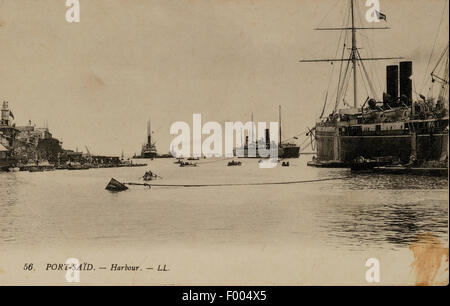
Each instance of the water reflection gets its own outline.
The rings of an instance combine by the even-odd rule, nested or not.
[[[232,246],[254,243],[293,245],[312,244],[325,247],[343,247],[349,250],[364,249],[368,246],[387,249],[404,247],[413,241],[419,232],[430,232],[446,240],[448,215],[448,180],[443,178],[354,174],[345,169],[320,169],[307,167],[303,159],[291,160],[291,167],[279,167],[269,170],[261,170],[255,160],[244,160],[241,167],[227,167],[225,161],[204,164],[199,167],[180,170],[171,159],[151,161],[151,170],[162,175],[167,183],[235,183],[306,180],[345,177],[341,179],[294,185],[213,188],[203,189],[181,188],[132,188],[127,192],[113,195],[103,189],[112,176],[125,181],[135,181],[147,169],[125,168],[93,169],[85,171],[56,171],[44,173],[0,173],[0,245],[39,245],[53,243],[57,245],[79,243],[90,245],[121,245],[130,247],[168,243],[194,245],[228,244]]]
[[[353,173],[348,170],[338,170],[333,174],[342,176],[347,174],[348,178],[342,180],[337,184],[330,182],[320,188],[338,191],[350,191],[342,198],[350,200],[343,204],[343,199],[336,200],[339,204],[322,207],[318,212],[318,220],[322,219],[321,227],[327,234],[328,242],[339,247],[343,245],[360,247],[389,245],[394,248],[406,246],[416,241],[418,233],[429,232],[434,233],[444,241],[448,242],[448,201],[443,199],[442,195],[446,193],[448,198],[448,177],[411,176],[405,175],[390,175],[363,173]]]
[[[0,178],[1,182],[0,187],[0,196],[1,194],[0,203],[0,241],[11,242],[15,241],[14,232],[17,228],[14,222],[14,218],[10,217],[14,214],[14,207],[16,204],[18,195],[17,192],[17,176],[14,174],[0,173]]]
[[[447,225],[448,206],[444,202],[430,200],[432,201],[423,201],[416,203],[396,203],[380,205],[375,204],[357,205],[348,205],[329,206],[319,211],[318,218],[322,218],[324,221],[321,226],[328,236],[329,243],[336,245],[340,245],[364,247],[382,246],[387,243],[393,247],[402,247],[407,246],[416,241],[416,238],[419,233],[430,232],[434,233],[444,241],[447,241],[448,232]]]
[[[403,175],[391,175],[363,173],[351,173],[351,178],[345,181],[342,187],[352,190],[373,189],[403,190],[408,189],[445,189],[448,185],[448,177],[442,177],[419,176]]]

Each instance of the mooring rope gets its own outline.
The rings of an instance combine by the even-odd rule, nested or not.
[[[273,185],[281,185],[296,184],[307,183],[327,181],[336,180],[340,180],[352,177],[350,176],[341,176],[343,177],[326,178],[322,179],[310,180],[290,181],[278,182],[272,182],[250,183],[232,183],[210,184],[155,184],[147,183],[143,184],[139,183],[122,183],[128,185],[140,185],[150,187],[217,187],[240,186],[250,186]]]

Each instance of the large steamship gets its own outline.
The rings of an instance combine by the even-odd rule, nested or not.
[[[233,151],[234,156],[244,157],[249,158],[259,158],[264,157],[268,153],[266,152],[263,154],[259,154],[259,148],[264,148],[266,151],[272,147],[274,148],[278,146],[278,157],[283,159],[288,158],[298,158],[300,154],[300,148],[297,144],[290,142],[286,141],[282,141],[281,108],[281,104],[279,107],[279,124],[278,129],[279,137],[277,142],[271,142],[270,132],[269,128],[265,130],[265,137],[255,140],[254,133],[253,129],[250,130],[250,137],[248,136],[245,137],[245,143],[239,148],[234,148]],[[253,113],[251,121],[253,123]]]
[[[427,97],[417,94],[418,98],[413,98],[413,62],[401,60],[397,65],[390,65],[386,67],[386,90],[381,99],[377,99],[369,80],[366,81],[371,89],[372,97],[367,97],[364,102],[358,100],[357,68],[361,70],[361,75],[368,77],[368,73],[365,65],[366,61],[402,59],[400,58],[365,58],[361,57],[356,41],[356,33],[360,30],[389,29],[384,27],[366,28],[355,25],[355,0],[349,0],[349,24],[341,28],[327,28],[318,30],[336,30],[351,31],[351,47],[349,57],[345,58],[345,41],[342,59],[312,60],[304,60],[300,62],[317,62],[324,61],[341,62],[341,70],[334,109],[330,115],[324,117],[325,104],[320,118],[311,132],[315,137],[317,148],[316,165],[326,165],[347,166],[357,159],[363,158],[368,159],[391,158],[405,164],[423,164],[435,161],[447,164],[448,160],[448,66],[449,62],[448,55],[449,49],[448,45],[442,53],[435,68],[431,74],[432,82],[440,87],[438,97]],[[351,70],[353,70],[353,106],[338,110],[339,103],[345,99],[346,84],[351,78]]]
[[[157,156],[156,143],[152,141],[152,136],[151,123],[150,119],[147,123],[147,141],[148,142],[143,145],[142,144],[141,154],[140,158],[156,158]]]

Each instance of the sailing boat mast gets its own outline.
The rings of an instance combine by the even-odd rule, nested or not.
[[[354,90],[353,95],[354,93],[354,99],[353,104],[356,109],[357,105],[357,78],[356,65],[357,57],[356,59],[357,54],[356,39],[356,34],[354,10],[354,0],[350,0],[351,2],[351,7],[352,27],[352,54],[351,54],[353,69],[353,84]]]
[[[252,111],[251,116],[252,127],[251,132],[251,143],[254,143],[254,122],[253,113]]]

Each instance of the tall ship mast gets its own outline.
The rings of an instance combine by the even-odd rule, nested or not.
[[[297,144],[286,141],[282,141],[282,130],[281,109],[281,104],[279,107],[279,146],[280,148],[279,153],[279,157],[284,158],[298,158],[300,154],[300,148]]]
[[[349,0],[349,11],[348,22],[345,26],[336,28],[317,28],[322,31],[340,31],[344,38],[341,58],[300,60],[309,63],[325,62],[340,63],[334,110],[328,116],[324,116],[326,106],[328,102],[328,89],[327,91],[322,113],[314,128],[309,132],[314,135],[317,145],[317,163],[323,165],[330,164],[338,166],[347,166],[357,159],[363,158],[370,159],[389,158],[404,163],[424,164],[433,161],[448,162],[448,46],[438,62],[443,68],[444,73],[440,76],[436,75],[436,67],[432,74],[433,82],[440,82],[441,86],[440,94],[437,99],[431,96],[426,98],[420,94],[418,99],[413,97],[413,83],[412,79],[413,65],[412,61],[401,61],[397,64],[386,66],[386,91],[379,97],[369,76],[371,72],[366,65],[368,62],[388,60],[401,60],[401,57],[362,57],[357,42],[357,32],[369,30],[387,30],[389,27],[365,27],[356,25],[358,3],[354,0]],[[367,98],[359,101],[358,90],[359,81],[363,84],[368,94]],[[352,78],[353,100],[351,105],[344,100]],[[346,39],[352,40],[348,56],[346,56]],[[379,19],[386,20],[386,16],[380,12],[376,12]],[[338,108],[342,102],[346,108]]]

